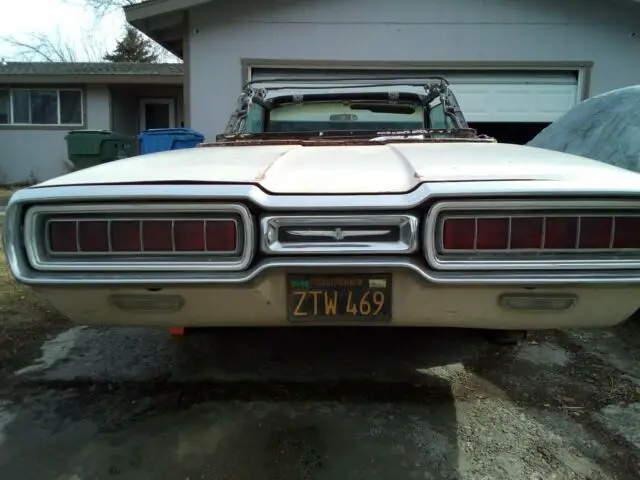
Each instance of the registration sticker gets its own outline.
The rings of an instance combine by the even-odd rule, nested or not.
[[[369,279],[369,288],[386,288],[387,284],[387,283],[386,279]]]

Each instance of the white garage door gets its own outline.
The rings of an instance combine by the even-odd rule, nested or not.
[[[289,68],[270,68],[250,67],[250,79],[255,80],[270,78],[296,78],[325,77],[334,79],[370,76],[383,77],[416,77],[434,75],[445,77],[451,85],[466,118],[470,122],[552,122],[567,111],[579,101],[577,71],[458,71],[443,72],[412,70],[373,70]]]

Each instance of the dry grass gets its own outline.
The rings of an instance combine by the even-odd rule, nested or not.
[[[6,263],[4,254],[0,258],[0,327],[12,328],[14,325],[28,322],[33,316],[47,311],[45,302],[41,300],[27,287],[18,283],[14,280]]]
[[[19,284],[13,279],[5,260],[4,253],[0,257],[0,376],[6,368],[10,368],[23,362],[33,355],[39,348],[43,340],[50,334],[66,327],[68,322],[45,301],[36,296],[29,287]]]
[[[1,186],[0,187],[0,205],[5,205],[7,204],[9,199],[14,192],[19,189],[19,187]]]

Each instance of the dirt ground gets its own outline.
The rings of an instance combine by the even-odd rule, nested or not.
[[[169,479],[340,479],[640,479],[640,320],[633,319],[611,330],[537,332],[516,348],[490,346],[473,331],[429,329],[271,329],[222,330],[180,339],[171,338],[163,331],[134,328],[87,328],[72,325],[27,290],[11,281],[4,263],[0,268],[0,480]]]

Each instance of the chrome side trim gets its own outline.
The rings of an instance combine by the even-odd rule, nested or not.
[[[423,183],[413,190],[406,192],[353,195],[291,194],[283,195],[271,194],[256,185],[202,184],[176,185],[136,185],[134,189],[129,185],[81,185],[32,187],[20,190],[11,197],[10,203],[59,203],[115,200],[124,202],[133,200],[186,201],[211,201],[232,202],[247,201],[265,209],[294,211],[325,210],[339,211],[365,209],[369,211],[414,208],[430,198],[435,197],[442,199],[465,196],[482,197],[544,196],[575,195],[593,196],[640,197],[640,174],[629,172],[628,181],[616,180],[615,184],[598,180],[588,181],[581,179],[574,181],[483,181]]]
[[[11,263],[11,269],[17,280],[28,285],[57,287],[70,286],[91,286],[138,287],[209,284],[243,285],[251,289],[251,282],[273,270],[293,270],[301,272],[307,271],[318,273],[325,271],[337,272],[378,271],[409,270],[416,274],[417,279],[431,283],[451,286],[458,285],[552,286],[557,285],[614,285],[629,284],[640,285],[640,270],[628,271],[572,272],[474,272],[473,276],[463,272],[438,272],[426,268],[420,259],[408,257],[378,257],[374,256],[358,257],[289,257],[269,258],[258,263],[250,269],[238,272],[221,272],[193,271],[188,274],[181,272],[157,272],[124,276],[119,272],[94,273],[90,272],[36,272],[23,263]]]
[[[68,272],[73,271],[91,272],[96,271],[111,272],[127,272],[133,274],[137,272],[170,271],[236,271],[245,269],[252,260],[255,248],[253,223],[250,212],[245,206],[238,204],[198,204],[162,203],[144,204],[102,204],[40,205],[27,208],[25,212],[24,225],[24,240],[15,238],[15,232],[11,231],[10,243],[15,245],[24,243],[27,261],[35,270]],[[116,215],[111,219],[139,219],[146,214],[157,214],[150,220],[161,219],[179,219],[179,213],[187,214],[197,214],[196,220],[201,220],[203,215],[210,214],[214,215],[229,214],[240,219],[241,224],[238,233],[241,238],[238,249],[228,257],[221,257],[218,252],[156,252],[143,259],[141,253],[121,252],[54,254],[50,254],[47,250],[46,228],[48,224],[47,215],[56,216],[62,214],[77,214],[79,219],[97,219],[90,214]],[[44,225],[39,224],[44,216]]]
[[[640,269],[640,255],[634,255],[639,250],[629,249],[632,256],[625,258],[620,255],[604,258],[607,249],[561,250],[545,252],[545,257],[531,258],[532,255],[542,253],[539,249],[506,250],[481,252],[472,250],[462,251],[458,250],[455,255],[442,248],[440,237],[443,217],[449,212],[471,211],[482,217],[510,217],[517,218],[529,216],[542,217],[554,217],[553,213],[526,214],[527,211],[538,210],[575,212],[575,217],[601,216],[604,210],[620,211],[629,210],[631,215],[640,214],[640,202],[632,200],[563,200],[559,201],[541,200],[520,200],[516,201],[441,201],[432,206],[426,217],[423,241],[426,257],[431,267],[437,270],[479,271],[484,270],[565,270]],[[569,251],[584,258],[566,258]],[[493,254],[494,258],[488,259],[486,254]],[[511,256],[515,258],[504,258]]]
[[[411,215],[364,215],[290,215],[266,216],[261,219],[261,249],[263,253],[272,254],[383,254],[387,253],[406,254],[415,252],[418,247],[418,217]],[[299,238],[299,241],[282,241],[283,233]],[[381,238],[394,233],[393,229],[397,229],[398,237],[385,241]],[[311,237],[327,238],[334,241],[312,241]],[[358,240],[358,236],[376,238],[368,240]],[[368,230],[357,230],[362,227],[368,227]]]
[[[438,271],[427,265],[424,259],[404,256],[322,257],[271,258],[257,262],[250,268],[238,272],[201,270],[134,272],[124,275],[120,272],[44,272],[34,270],[28,262],[21,232],[24,212],[32,204],[51,204],[83,202],[148,202],[152,201],[169,202],[236,202],[245,201],[268,210],[295,212],[315,210],[329,212],[362,210],[369,214],[382,210],[414,208],[431,199],[442,201],[465,196],[475,198],[474,205],[479,205],[483,198],[535,196],[542,199],[572,196],[585,196],[602,199],[593,201],[596,205],[617,208],[633,203],[634,208],[640,208],[640,202],[631,200],[640,198],[640,175],[630,172],[625,179],[604,182],[600,179],[568,181],[488,181],[424,183],[410,192],[388,194],[384,193],[359,195],[272,195],[255,185],[204,184],[198,185],[113,185],[40,186],[23,189],[13,194],[6,211],[3,235],[6,258],[13,274],[19,282],[31,285],[65,286],[86,285],[136,286],[140,287],[199,284],[245,284],[274,269],[308,269],[312,271],[331,269],[338,271],[377,269],[385,270],[406,269],[414,272],[419,280],[446,285],[569,285],[593,284],[597,285],[640,284],[640,270],[549,270],[527,271],[520,269],[505,271]],[[630,199],[612,201],[605,196]]]

